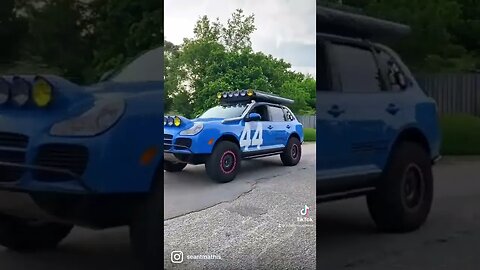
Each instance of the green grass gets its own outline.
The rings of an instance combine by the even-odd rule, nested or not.
[[[305,128],[304,131],[304,140],[307,142],[315,142],[316,140],[316,130],[312,128]]]
[[[455,114],[457,115],[443,116],[441,117],[442,143],[441,151],[442,155],[480,155],[480,118],[474,116],[462,114]]]

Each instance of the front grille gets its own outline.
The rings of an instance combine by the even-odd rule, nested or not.
[[[9,147],[22,148],[26,148],[28,144],[28,137],[24,135],[19,134],[11,133],[0,132],[0,146]]]
[[[192,144],[192,139],[188,138],[179,138],[175,140],[175,149],[181,150],[185,150],[190,148]]]
[[[66,170],[80,176],[84,173],[87,165],[89,155],[86,147],[78,145],[62,144],[47,144],[40,147],[35,161],[35,165],[40,166],[64,170]],[[53,172],[41,170],[37,170],[33,172],[35,178],[40,181],[53,182],[73,180],[73,176],[63,173]]]
[[[20,134],[12,133],[0,132],[0,162],[13,163],[13,164],[24,165],[26,160],[26,149],[29,140],[28,136]],[[19,180],[22,176],[26,169],[20,167],[12,166],[6,166],[0,165],[0,182],[14,182]]]
[[[164,150],[170,150],[172,146],[173,140],[173,135],[168,134],[164,134]]]

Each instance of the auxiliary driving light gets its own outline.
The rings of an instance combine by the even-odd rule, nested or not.
[[[220,99],[222,98],[222,93],[220,92],[218,93],[217,94],[217,98]]]
[[[168,117],[167,125],[169,126],[173,126],[174,122],[174,118],[172,117]]]
[[[177,116],[175,116],[174,119],[174,124],[177,128],[178,127],[181,125],[181,119]]]
[[[247,91],[247,95],[251,97],[252,96],[254,95],[254,91],[252,89],[248,89]]]
[[[164,117],[164,126],[166,126],[168,122],[168,117]]]
[[[39,107],[45,107],[50,104],[52,100],[53,92],[53,88],[51,84],[46,80],[43,78],[36,78],[34,83],[33,86],[32,95],[34,103]]]
[[[10,91],[11,87],[9,83],[6,80],[2,78],[0,78],[0,105],[7,103],[10,97]]]
[[[22,106],[26,104],[30,98],[31,86],[31,84],[25,80],[19,77],[14,77],[13,80],[12,88],[11,93],[13,102],[18,106]]]

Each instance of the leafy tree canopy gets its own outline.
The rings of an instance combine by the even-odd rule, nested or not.
[[[76,82],[83,83],[90,83],[96,81],[106,71],[117,68],[142,52],[149,49],[163,45],[163,2],[156,0],[89,0],[4,0],[0,6],[0,41],[0,63],[7,63],[11,65],[18,61],[27,62],[41,70],[46,66],[51,70]]]
[[[401,42],[389,45],[395,48],[416,72],[448,72],[480,70],[480,2],[476,0],[419,0],[415,1],[407,0],[330,0],[326,1],[317,0],[317,4],[324,2],[336,3],[359,9],[368,15],[407,24],[412,27],[412,34]]]
[[[224,25],[217,19],[213,21],[206,16],[200,17],[194,27],[194,38],[186,39],[178,47],[166,41],[166,71],[167,109],[188,117],[193,117],[218,104],[216,94],[221,91],[254,88],[294,99],[296,104],[291,107],[296,113],[313,113],[315,109],[315,80],[311,77],[290,70],[291,65],[281,59],[252,50],[250,36],[256,29],[254,15],[246,15],[239,9],[233,13],[230,19]]]

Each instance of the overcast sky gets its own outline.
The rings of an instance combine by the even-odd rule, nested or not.
[[[184,38],[193,38],[193,26],[200,16],[206,15],[212,19],[219,18],[223,24],[237,8],[243,9],[246,15],[255,14],[255,24],[257,29],[252,35],[252,43],[254,51],[260,51],[278,58],[282,58],[292,64],[292,69],[301,72],[315,75],[316,69],[315,55],[316,29],[316,2],[311,0],[194,0],[165,0],[165,39],[176,44],[181,44]]]

